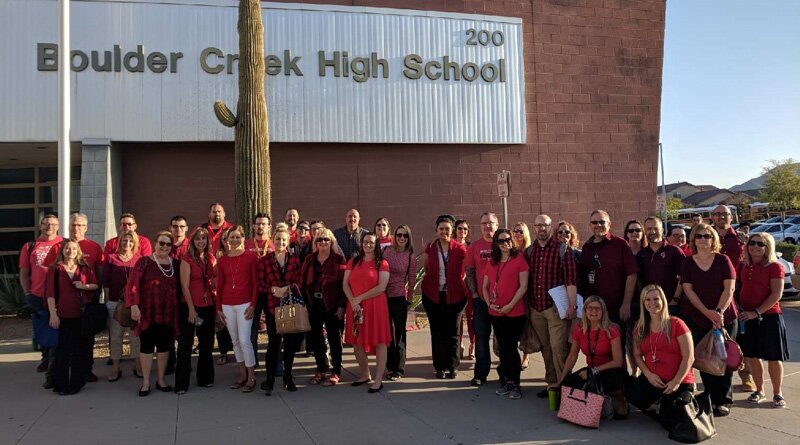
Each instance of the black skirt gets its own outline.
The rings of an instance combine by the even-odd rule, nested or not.
[[[788,361],[789,355],[785,324],[782,314],[766,314],[762,316],[762,320],[754,319],[745,322],[745,333],[739,333],[736,339],[740,346],[745,357],[752,358],[757,358],[769,361]]]

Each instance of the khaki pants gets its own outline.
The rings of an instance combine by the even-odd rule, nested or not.
[[[136,359],[140,353],[140,341],[139,337],[133,334],[132,329],[121,326],[113,317],[117,304],[124,304],[124,302],[108,301],[106,305],[108,312],[108,319],[110,354],[110,358],[114,360],[119,360],[122,358],[123,336],[127,332],[130,342],[130,357]]]
[[[548,385],[556,384],[562,373],[563,369],[569,350],[569,346],[568,342],[570,333],[571,321],[559,318],[555,306],[540,312],[528,307],[529,312],[529,316],[535,331],[542,344],[542,353],[546,371],[545,376],[545,380]]]

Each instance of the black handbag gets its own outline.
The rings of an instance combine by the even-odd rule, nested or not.
[[[717,433],[714,422],[709,394],[704,393],[696,397],[689,391],[684,391],[681,395],[670,402],[662,402],[660,412],[662,425],[669,433],[669,439],[683,443],[698,443],[714,437]]]

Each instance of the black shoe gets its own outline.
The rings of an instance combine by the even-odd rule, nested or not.
[[[107,366],[111,366],[113,365],[113,361],[110,357],[109,359],[107,359],[106,364]]]
[[[730,406],[728,405],[718,405],[713,408],[713,413],[715,417],[724,417],[729,415],[730,413]]]
[[[173,388],[169,385],[168,384],[164,386],[163,387],[158,384],[158,381],[156,384],[156,388],[163,392],[169,392],[173,391]]]
[[[143,378],[143,374],[142,374],[134,368],[132,372],[133,372],[133,375],[139,378]]]
[[[472,386],[479,387],[485,384],[486,383],[485,379],[478,378],[474,378],[470,381],[470,385]]]
[[[372,382],[372,379],[366,379],[368,380],[358,381],[353,381],[351,384],[351,386],[356,387],[364,385]]]
[[[291,392],[295,392],[297,391],[297,387],[293,381],[292,379],[284,379],[284,387],[287,391]]]
[[[400,380],[401,376],[399,373],[395,372],[391,372],[386,376],[386,380],[392,381],[396,381]]]
[[[437,370],[435,374],[435,377],[438,379],[445,379],[446,377],[446,372],[442,370]]]
[[[90,371],[89,373],[85,375],[84,380],[87,382],[95,382],[99,379],[98,378],[94,373]]]
[[[150,388],[149,387],[146,389],[140,389],[138,393],[139,397],[144,397],[148,396],[150,392]]]
[[[45,389],[52,389],[54,388],[54,384],[52,380],[53,379],[47,378],[42,386]]]
[[[458,374],[458,371],[454,370],[451,370],[446,373],[446,378],[451,380],[456,378]]]
[[[368,393],[372,394],[377,393],[381,391],[383,387],[383,383],[382,382],[378,388],[371,388],[371,386],[368,390]]]
[[[202,384],[198,384],[199,387],[207,388],[211,388],[215,385],[212,383],[204,383]]]
[[[36,372],[41,373],[47,371],[48,367],[48,363],[44,362],[40,362],[37,366],[36,368]]]
[[[265,391],[265,395],[267,396],[271,396],[274,390],[274,380],[269,380],[269,379],[264,381],[261,385],[261,389]]]
[[[61,391],[57,393],[62,396],[67,396],[76,394],[80,392],[80,388],[68,388],[68,389]]]
[[[547,388],[544,389],[536,393],[536,396],[539,398],[549,398],[549,393]]]

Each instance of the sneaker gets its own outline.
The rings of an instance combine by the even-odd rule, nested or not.
[[[751,375],[749,374],[740,374],[741,382],[741,390],[744,392],[755,392],[757,388]]]
[[[522,398],[522,394],[521,390],[519,386],[514,384],[508,384],[511,388],[508,394],[509,399],[515,400],[520,399]]]
[[[513,390],[514,386],[513,384],[507,384],[503,386],[496,390],[495,394],[499,396],[508,396],[511,392]]]

